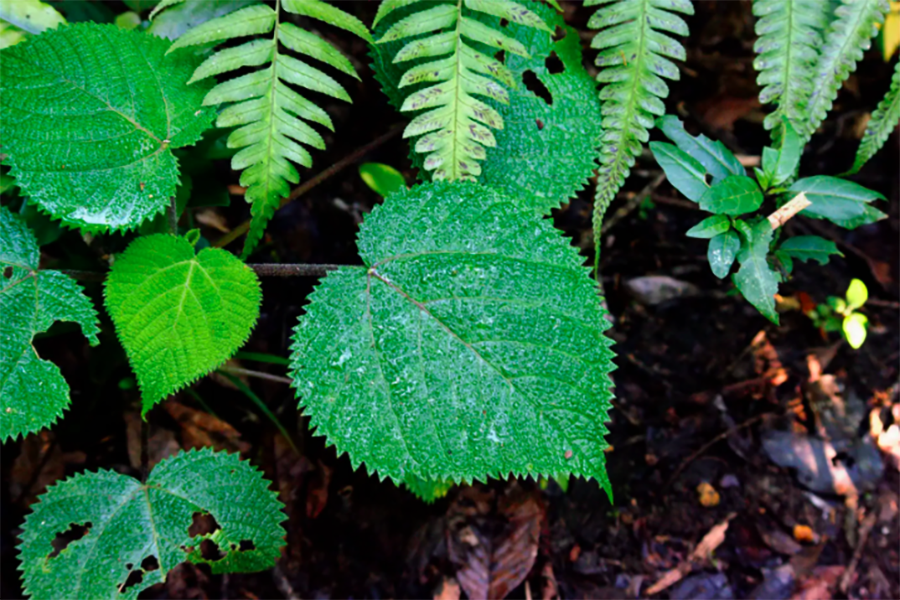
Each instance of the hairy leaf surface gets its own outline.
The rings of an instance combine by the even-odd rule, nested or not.
[[[582,65],[582,57],[577,31],[566,26],[563,17],[541,2],[526,0],[522,3],[549,26],[565,31],[565,36],[555,41],[545,30],[510,22],[502,31],[522,44],[529,56],[506,53],[502,60],[492,64],[507,86],[508,104],[487,97],[483,100],[502,117],[503,128],[493,131],[497,146],[487,148],[478,181],[525,199],[533,199],[535,208],[542,213],[557,207],[575,194],[585,183],[595,168],[601,130],[601,115],[594,82]],[[394,63],[392,59],[404,44],[400,41],[375,45],[372,52],[375,74],[392,104],[401,107],[408,90],[415,91],[427,86],[423,83],[398,89],[398,84],[409,67],[406,62]],[[404,17],[410,10],[398,9],[375,27],[376,37],[384,33],[394,21]],[[499,27],[499,18],[482,14],[472,17],[494,28]],[[425,156],[412,152],[412,163],[421,167]],[[408,62],[414,68],[427,61],[420,59]],[[482,51],[488,55],[495,52],[486,46]],[[421,175],[427,179],[432,172],[422,171]]]
[[[643,144],[647,142],[655,118],[664,114],[665,108],[662,100],[669,94],[665,79],[679,80],[679,71],[673,60],[685,60],[686,52],[681,43],[668,34],[688,35],[688,25],[677,13],[692,15],[694,11],[690,0],[586,0],[585,6],[601,5],[588,22],[590,28],[600,30],[593,39],[592,48],[600,50],[595,62],[601,69],[596,79],[604,85],[600,92],[604,129],[594,207],[593,221],[595,248],[600,249],[599,239],[603,215],[627,177]]]
[[[116,260],[105,285],[105,301],[142,392],[144,415],[157,402],[219,366],[237,351],[247,339],[258,317],[261,295],[259,282],[254,272],[231,254],[221,249],[207,248],[195,254],[193,245],[183,238],[165,234],[157,234],[136,239]]]
[[[260,571],[274,565],[284,541],[282,505],[259,471],[235,455],[205,449],[178,454],[157,464],[145,482],[111,471],[85,472],[49,487],[25,520],[19,554],[26,593],[35,598],[137,598],[140,591],[165,580],[167,572],[184,561],[208,564],[213,573]],[[219,527],[213,533],[189,534],[195,515],[210,515]],[[55,536],[75,529],[86,532],[60,552],[53,547]],[[200,544],[206,539],[215,544],[224,556],[215,561],[202,558]],[[128,577],[137,573],[138,583]]]
[[[602,333],[608,328],[596,289],[576,250],[545,220],[522,217],[533,213],[527,203],[470,182],[434,183],[396,194],[366,219],[358,241],[365,268],[343,268],[329,274],[312,295],[310,305],[295,330],[292,357],[294,385],[313,427],[341,452],[347,452],[354,467],[364,462],[368,470],[404,483],[410,476],[459,482],[512,475],[575,475],[595,478],[609,491],[604,456],[607,413],[612,395],[610,341]]]
[[[166,58],[167,42],[154,36],[120,29],[111,25],[77,24],[46,32],[3,52],[3,76],[0,80],[0,133],[18,186],[37,206],[68,225],[91,231],[132,229],[165,209],[178,184],[178,163],[171,149],[194,144],[215,116],[213,110],[200,106],[208,86],[187,87],[186,83],[197,63],[192,57]]]
[[[45,331],[56,321],[69,321],[77,323],[92,345],[98,345],[99,320],[91,302],[76,281],[57,271],[37,271],[40,255],[36,238],[21,219],[5,207],[0,207],[0,438],[4,441],[52,425],[70,404],[69,388],[56,365],[39,357],[32,344],[34,335]]]
[[[169,50],[235,41],[250,36],[264,36],[219,50],[207,58],[194,72],[192,82],[245,69],[255,69],[216,85],[205,97],[203,103],[208,106],[228,104],[218,115],[217,127],[237,127],[228,137],[228,147],[240,149],[232,158],[232,169],[242,171],[240,183],[247,188],[245,198],[251,205],[251,225],[245,242],[243,256],[249,255],[262,238],[266,225],[281,202],[290,192],[290,185],[298,183],[300,178],[295,165],[310,167],[313,159],[306,147],[325,149],[324,139],[311,123],[333,130],[331,118],[321,107],[299,94],[294,87],[316,92],[350,103],[350,97],[342,85],[330,75],[295,56],[309,57],[353,78],[359,79],[349,59],[323,38],[283,19],[282,10],[342,28],[369,41],[368,29],[355,17],[321,0],[279,0],[273,8],[265,4],[253,4],[205,22],[180,36]],[[181,58],[190,53],[181,52],[176,55]]]

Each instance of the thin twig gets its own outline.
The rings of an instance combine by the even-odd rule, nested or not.
[[[805,193],[802,192],[767,217],[771,227],[774,230],[782,226],[790,219],[801,211],[813,204],[807,198]]]
[[[232,374],[239,375],[272,381],[280,383],[289,384],[293,383],[291,379],[283,376],[274,375],[267,373],[234,366],[225,364],[218,369],[221,371],[225,371]]]
[[[877,516],[874,510],[865,518],[860,526],[858,542],[851,560],[840,581],[840,590],[845,594],[848,592],[859,563],[863,551],[870,533],[877,521]]]
[[[303,195],[342,170],[358,161],[367,154],[397,136],[403,129],[402,125],[392,127],[387,133],[358,149],[349,155],[330,166],[291,191],[288,197],[282,199],[279,208]],[[247,232],[250,227],[250,221],[247,220],[222,237],[213,244],[216,247],[225,247]]]

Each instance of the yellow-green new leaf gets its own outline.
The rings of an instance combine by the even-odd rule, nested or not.
[[[257,320],[261,298],[260,285],[255,273],[231,254],[221,249],[207,248],[195,254],[193,245],[184,238],[163,234],[137,238],[116,260],[105,284],[105,303],[136,376],[142,393],[144,414],[158,402],[222,364],[244,344]]]

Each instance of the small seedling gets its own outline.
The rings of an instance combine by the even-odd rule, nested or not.
[[[868,298],[868,292],[864,283],[858,279],[852,279],[844,298],[833,296],[806,313],[816,326],[826,332],[841,331],[844,337],[852,348],[859,349],[865,341],[867,334],[868,318],[857,310],[863,306]]]

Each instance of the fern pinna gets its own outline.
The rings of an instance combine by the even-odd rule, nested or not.
[[[368,29],[356,18],[320,0],[276,0],[274,8],[264,4],[252,5],[206,22],[189,31],[175,41],[169,51],[205,44],[218,44],[247,36],[268,35],[215,53],[197,68],[191,82],[249,67],[264,67],[219,84],[205,96],[204,105],[230,104],[217,119],[218,127],[239,127],[228,137],[228,147],[241,149],[232,159],[232,169],[243,171],[239,183],[247,188],[245,198],[251,205],[252,219],[243,254],[248,255],[260,240],[267,222],[289,192],[289,184],[299,182],[299,175],[292,162],[307,167],[312,165],[311,155],[301,144],[320,149],[324,148],[324,138],[306,120],[333,130],[332,121],[324,110],[292,89],[288,84],[350,102],[350,98],[343,86],[330,76],[287,53],[280,46],[322,62],[346,74],[358,79],[351,62],[329,43],[318,36],[282,19],[281,11],[322,21],[370,40]],[[185,0],[169,0],[159,6],[165,7]]]
[[[674,13],[693,15],[691,0],[586,0],[585,6],[603,5],[590,19],[588,27],[599,30],[592,43],[592,47],[600,50],[595,63],[602,68],[596,79],[604,85],[601,91],[604,136],[596,191],[593,222],[595,247],[599,249],[599,238],[603,215],[629,173],[642,146],[649,138],[649,129],[653,128],[654,116],[663,116],[665,109],[662,101],[669,93],[664,79],[678,80],[679,68],[669,59],[684,60],[686,53],[681,43],[667,34],[688,35],[688,27],[684,20]]]
[[[890,88],[876,109],[872,114],[863,137],[860,143],[854,163],[849,172],[850,175],[858,172],[862,167],[883,145],[892,131],[896,128],[900,119],[900,62],[896,62]]]
[[[419,137],[414,146],[416,152],[427,155],[424,165],[434,179],[473,180],[482,172],[479,163],[486,155],[485,147],[495,147],[496,141],[490,129],[503,129],[503,120],[496,110],[474,96],[480,96],[508,104],[508,93],[503,86],[514,87],[515,83],[510,71],[499,61],[479,50],[484,46],[495,48],[521,56],[529,56],[523,44],[475,19],[470,13],[482,13],[550,32],[549,28],[538,15],[511,0],[457,0],[451,3],[428,3],[426,7],[400,20],[387,30],[377,43],[413,38],[394,57],[394,63],[418,60],[404,75],[399,84],[400,88],[423,83],[435,83],[408,95],[400,111],[425,111],[414,118],[404,131],[404,137]],[[380,6],[373,27],[393,11],[424,0],[384,0]]]

